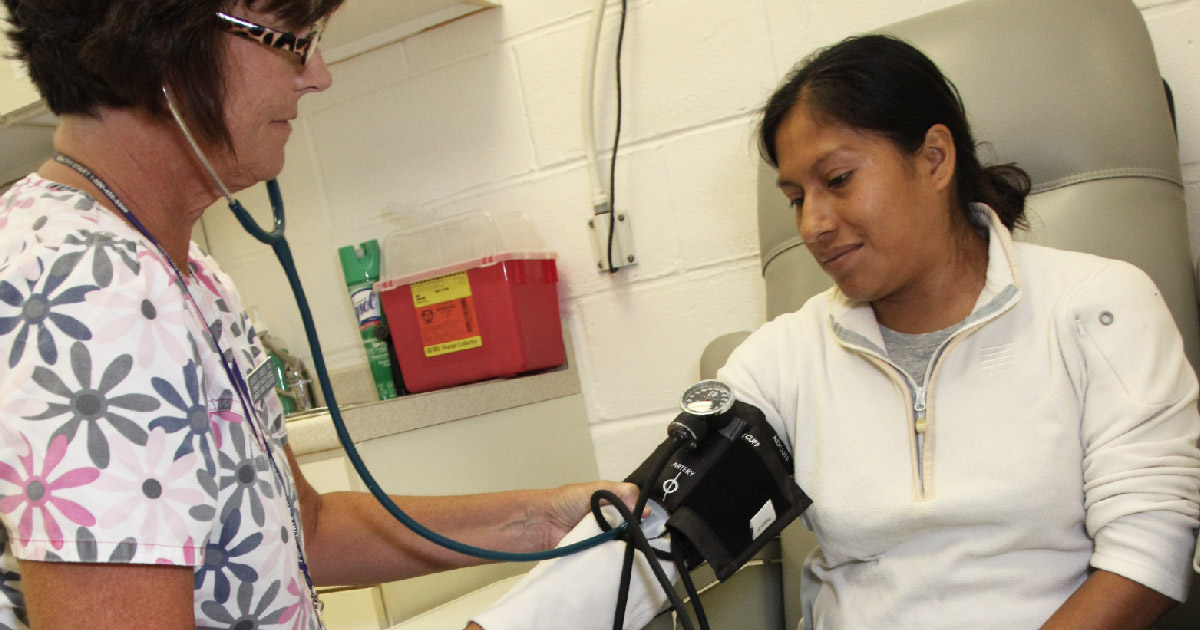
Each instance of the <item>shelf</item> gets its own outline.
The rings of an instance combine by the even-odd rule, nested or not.
[[[568,357],[568,365],[560,369],[506,379],[497,379],[430,392],[399,397],[385,401],[351,406],[343,411],[344,420],[355,443],[531,404],[580,394],[581,388],[576,371]],[[330,415],[326,410],[287,420],[289,439],[297,455],[301,455],[340,448]]]
[[[332,18],[321,42],[321,50],[326,63],[334,63],[361,54],[477,12],[500,5],[500,0],[359,0],[346,3]]]
[[[581,394],[582,390],[570,335],[564,326],[562,331],[566,357],[565,364],[557,368],[509,378],[494,379],[369,403],[341,405],[343,418],[354,442],[361,442],[533,404]],[[287,417],[289,440],[297,456],[341,448],[329,412],[323,408]]]

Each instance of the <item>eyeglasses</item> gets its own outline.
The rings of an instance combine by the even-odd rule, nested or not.
[[[306,36],[300,37],[293,33],[273,29],[226,14],[222,12],[217,12],[216,16],[221,22],[224,29],[231,34],[251,40],[273,48],[286,51],[295,54],[299,59],[302,65],[306,65],[312,53],[316,48],[326,23],[326,19],[321,19],[311,28]]]

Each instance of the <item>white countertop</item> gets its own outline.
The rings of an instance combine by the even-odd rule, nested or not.
[[[566,363],[558,369],[504,379],[496,379],[435,391],[398,397],[394,399],[344,408],[342,414],[348,432],[355,443],[542,401],[578,394],[581,389],[568,339]],[[290,443],[295,455],[300,456],[340,448],[333,422],[328,411],[303,416],[287,422]]]

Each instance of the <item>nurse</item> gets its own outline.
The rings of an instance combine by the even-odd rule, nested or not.
[[[1148,276],[1127,263],[1013,241],[1011,232],[1022,225],[1029,178],[1015,165],[981,166],[957,90],[922,52],[886,35],[845,39],[807,59],[766,102],[759,138],[763,155],[778,171],[779,190],[790,200],[802,242],[836,286],[762,327],[738,347],[718,375],[742,401],[758,406],[794,449],[796,481],[815,501],[802,518],[820,544],[805,563],[804,616],[806,628],[1047,628],[1148,628],[1188,592],[1200,497],[1200,417],[1197,412],[1197,383],[1171,315]],[[622,546],[612,542],[587,554],[549,563],[475,621],[486,630],[549,629],[554,607],[577,628],[611,629],[615,588],[590,597],[574,591],[578,574],[597,586],[617,580]],[[624,627],[642,627],[663,601],[656,584],[636,581]]]
[[[53,141],[58,155],[0,196],[0,538],[0,628],[212,628],[319,628],[314,586],[371,584],[479,563],[433,545],[402,527],[366,493],[317,494],[298,469],[275,394],[254,398],[244,382],[265,356],[234,287],[213,261],[189,241],[194,223],[221,195],[168,110],[175,105],[223,184],[234,192],[279,175],[300,98],[329,88],[331,77],[316,46],[323,25],[342,0],[5,0],[16,53],[60,122]],[[591,491],[604,486],[630,498],[631,485],[598,483],[469,497],[394,497],[405,510],[435,531],[471,544],[510,552],[551,548],[587,511]]]

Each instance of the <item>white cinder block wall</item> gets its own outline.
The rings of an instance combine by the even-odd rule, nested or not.
[[[303,100],[281,180],[289,212],[288,232],[331,369],[365,363],[335,250],[340,246],[383,237],[391,231],[473,210],[525,210],[537,220],[539,236],[559,253],[560,303],[572,336],[601,475],[623,477],[660,440],[681,391],[697,378],[701,350],[717,335],[760,326],[764,307],[757,252],[754,133],[756,109],[791,65],[813,49],[853,34],[958,2],[942,0],[631,0],[624,50],[624,121],[617,175],[616,208],[630,212],[639,264],[614,276],[596,273],[586,226],[591,204],[580,131],[581,67],[590,3],[586,0],[505,0],[505,5],[331,66],[335,86]],[[1200,250],[1200,0],[1137,0],[1153,38],[1162,72],[1175,92],[1194,255]],[[297,312],[271,251],[246,237],[224,208],[217,207],[204,218],[213,252],[237,282],[247,302],[297,353],[309,359]],[[610,3],[601,52],[598,138],[607,146],[613,132],[612,62],[619,4]],[[265,217],[265,193],[247,190],[243,201]]]

